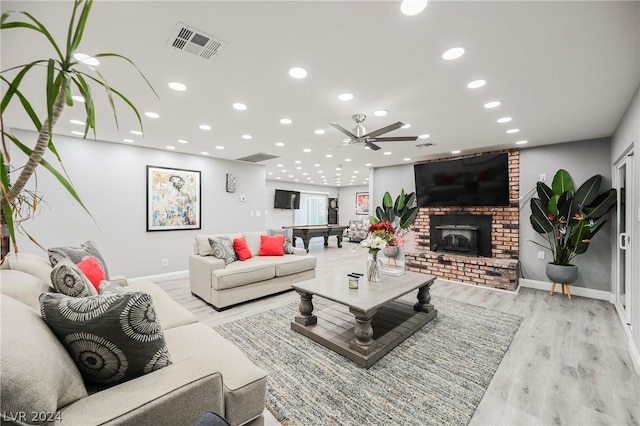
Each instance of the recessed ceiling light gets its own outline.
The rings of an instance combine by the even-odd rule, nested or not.
[[[497,123],[506,123],[512,121],[512,118],[510,117],[502,117],[498,119],[497,118]]]
[[[321,165],[317,163],[316,163],[312,165],[315,167],[319,167]]]
[[[339,171],[343,169],[341,167],[337,167],[336,166],[335,170]]]
[[[430,135],[428,134],[422,134],[417,137],[420,139],[426,139],[430,138]]]
[[[478,79],[480,80],[475,80],[468,83],[467,86],[468,88],[473,89],[479,88],[485,85],[486,84],[486,80]]]
[[[311,152],[311,149],[307,148],[306,148],[302,150],[304,151],[303,152],[307,153]]]
[[[129,143],[133,143],[135,141],[133,140],[128,138],[124,138],[126,139],[123,139],[123,142]]]
[[[174,150],[176,149],[175,146],[166,146],[166,148],[170,150]]]
[[[168,82],[169,89],[170,88],[176,91],[184,91],[188,88],[187,87],[185,84],[178,82],[170,82],[169,84]]]
[[[296,169],[298,170],[302,170],[302,167],[301,166],[297,166]]]
[[[215,149],[220,150],[224,150],[224,146],[217,145],[219,146],[215,146]]]
[[[248,134],[243,134],[241,137],[246,140],[248,140],[252,139],[252,136]]]
[[[287,118],[282,118],[284,119],[280,119],[280,123],[283,124],[291,124],[292,122],[292,120]]]
[[[345,158],[344,161],[346,162],[348,162],[353,161],[349,158]]]
[[[199,128],[202,130],[211,130],[212,127],[209,125],[205,124],[201,124],[200,126],[199,124]]]
[[[307,172],[303,172],[302,174],[303,176],[307,176],[309,174]]]
[[[97,66],[101,63],[98,59],[86,54],[78,52],[73,55],[75,59],[81,62],[86,65],[93,66]]]
[[[509,134],[510,134],[519,132],[520,130],[521,129],[513,128],[515,129],[510,129],[505,132]]]
[[[374,115],[380,117],[385,116],[389,113],[388,112],[387,110],[378,110],[374,112]]]
[[[83,121],[75,119],[71,119],[70,122],[70,123],[80,125],[84,125],[87,124]]]
[[[353,99],[354,95],[350,93],[343,93],[338,96],[339,100],[344,101],[348,101]]]
[[[454,150],[450,152],[453,154],[458,154],[462,152],[459,150]]]
[[[74,131],[76,130],[70,132],[72,133],[72,134],[80,136],[84,136],[84,133],[79,131]]]
[[[336,173],[336,176],[339,176],[337,177],[341,176],[341,173]]]
[[[403,0],[401,6],[401,11],[404,15],[411,16],[418,14],[424,10],[427,6],[428,0]]]
[[[286,169],[282,169],[281,172],[285,173],[288,171]]]
[[[281,147],[285,146],[285,144],[281,142],[278,142],[274,144],[277,145],[275,146]]]
[[[325,130],[321,129],[318,129],[314,130],[314,133],[318,135],[320,135],[325,134]]]
[[[402,160],[405,161],[411,161],[411,158],[410,157],[406,157]]]
[[[156,119],[160,117],[161,116],[157,113],[153,112],[144,112],[145,116]]]
[[[295,160],[294,162],[295,164],[299,164],[302,162],[299,160]]]
[[[390,155],[393,153],[391,151],[388,151],[384,152],[384,155]]]
[[[331,158],[334,156],[331,154],[326,154],[325,157],[327,158]]]
[[[183,144],[187,144],[188,142],[188,141],[183,139],[179,139],[176,141]]]
[[[201,155],[205,155],[206,156],[210,155],[210,153],[205,151],[203,151],[202,150]]]
[[[130,133],[136,135],[141,135],[144,134],[140,131],[135,130],[131,130]]]
[[[293,178],[293,175],[288,175],[289,178]]]
[[[85,101],[84,97],[83,97],[79,95],[73,95],[72,98],[74,100],[81,103],[84,103]]]
[[[463,55],[465,51],[463,48],[459,47],[449,49],[442,54],[442,58],[446,60],[453,60],[459,58]]]
[[[366,168],[367,167],[371,167],[373,165],[370,163],[365,163]]]
[[[282,164],[277,164],[276,166],[280,168],[284,167],[284,165]]]
[[[242,103],[234,103],[233,106],[234,109],[241,111],[243,111],[247,109],[247,105]]]
[[[353,172],[356,174],[357,174],[360,172],[357,170]]]
[[[278,176],[275,178],[279,180],[282,178],[279,176]]]
[[[526,140],[523,140],[515,142],[516,145],[522,145],[528,143],[528,141]]]
[[[410,123],[406,123],[402,125],[401,128],[405,128],[404,129],[412,127],[411,126],[411,124]]]
[[[318,169],[317,173],[321,174],[325,172],[321,170],[319,170]]]
[[[271,172],[266,173],[269,175],[273,175],[275,173]]]
[[[291,67],[289,71],[289,75],[294,78],[299,79],[305,78],[307,76],[307,72],[304,68],[298,67]]]
[[[484,103],[484,107],[488,109],[493,108],[499,107],[498,106],[502,103],[498,101],[492,101],[485,104]]]

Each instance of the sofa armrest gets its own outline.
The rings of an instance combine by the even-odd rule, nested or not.
[[[301,247],[294,247],[293,250],[293,254],[298,255],[304,255],[308,254],[306,250],[307,249],[305,249]]]
[[[204,411],[212,411],[224,416],[223,379],[213,360],[190,358],[121,384],[95,393],[58,410],[56,424],[67,425],[108,424],[112,425],[123,424],[139,424],[143,425],[162,424],[192,424]]]
[[[121,286],[126,286],[128,285],[128,281],[125,275],[114,275],[112,277],[111,275],[109,282]]]
[[[191,292],[204,300],[210,300],[212,284],[212,271],[225,268],[225,263],[224,261],[213,256],[209,256],[189,255],[189,277]]]

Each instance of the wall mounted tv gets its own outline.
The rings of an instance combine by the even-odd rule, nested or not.
[[[300,192],[294,191],[275,189],[274,208],[279,209],[299,209],[300,203]]]
[[[509,187],[508,154],[503,152],[496,154],[487,154],[470,157],[424,163],[414,165],[414,170],[417,202],[419,207],[450,206],[509,206]]]

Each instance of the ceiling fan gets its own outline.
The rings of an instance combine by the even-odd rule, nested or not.
[[[350,138],[342,144],[333,148],[354,144],[363,143],[365,147],[375,151],[381,148],[374,142],[412,141],[417,140],[418,136],[377,137],[383,134],[390,132],[404,126],[404,123],[398,122],[376,130],[371,132],[367,133],[365,128],[362,124],[366,118],[366,114],[355,114],[351,117],[356,123],[356,127],[351,131],[348,130],[334,122],[328,123]]]

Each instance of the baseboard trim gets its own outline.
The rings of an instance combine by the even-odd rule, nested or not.
[[[586,288],[575,286],[571,286],[570,291],[572,295],[600,300],[611,301],[611,293],[606,291]],[[520,278],[520,286],[530,288],[541,290],[548,292],[550,291],[551,283],[549,282]],[[561,293],[562,285],[557,285],[554,293]]]
[[[640,375],[640,352],[638,348],[635,344],[632,338],[630,336],[629,341],[629,353],[633,364],[637,375]]]
[[[127,280],[128,282],[145,281],[151,281],[155,282],[170,281],[168,280],[187,278],[188,276],[188,270],[184,270],[180,271],[177,271],[161,274],[152,275],[133,278],[128,278]]]
[[[470,287],[482,289],[513,294],[518,294],[520,286],[519,286],[514,290],[508,290],[479,285],[450,280],[438,278],[435,280],[448,283],[457,284]]]

